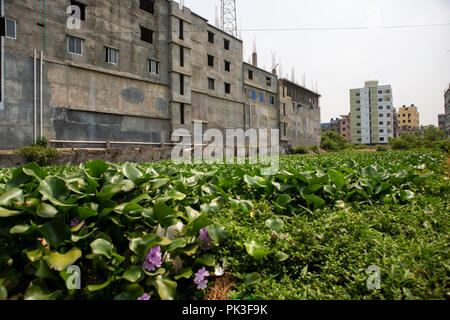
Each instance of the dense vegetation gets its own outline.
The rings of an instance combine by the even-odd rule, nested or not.
[[[449,187],[447,159],[441,153],[413,152],[347,153],[282,157],[278,175],[264,177],[257,165],[174,164],[170,162],[141,165],[114,165],[95,160],[79,167],[60,167],[40,168],[35,162],[18,169],[0,170],[0,298],[51,299],[145,299],[201,299],[224,271],[235,277],[235,287],[228,298],[294,299],[443,299],[449,291]],[[368,266],[377,265],[381,271],[381,290],[369,290],[366,285]],[[81,290],[67,290],[66,282],[70,275],[67,269],[71,264],[81,268]]]

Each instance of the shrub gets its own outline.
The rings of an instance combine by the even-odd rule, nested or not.
[[[58,153],[57,149],[51,148],[47,148],[40,145],[36,145],[32,146],[27,146],[15,151],[14,153],[19,154],[24,154],[28,162],[35,162],[42,166],[49,166],[54,164],[56,160]]]
[[[319,146],[317,145],[313,145],[312,147],[311,145],[309,149],[314,152],[317,153],[319,152]]]
[[[379,152],[385,152],[389,150],[388,146],[386,145],[377,145],[376,147],[376,151]]]
[[[293,153],[296,154],[308,154],[308,150],[307,147],[303,146],[298,146],[294,148]]]
[[[349,143],[348,143],[347,139],[335,132],[331,131],[324,133],[321,135],[322,141],[321,147],[325,150],[331,152],[341,151],[344,150],[349,149],[351,148]]]
[[[394,138],[390,140],[390,146],[392,150],[408,150],[412,148],[411,143],[406,140],[402,138]]]

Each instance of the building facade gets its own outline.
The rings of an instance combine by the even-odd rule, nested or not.
[[[397,110],[399,127],[403,127],[418,128],[420,127],[420,124],[418,108],[412,104],[413,105],[409,106],[404,105]]]
[[[205,19],[174,1],[162,0],[128,0],[118,1],[96,0],[10,1],[0,0],[2,20],[5,25],[5,34],[1,37],[0,132],[1,142],[0,149],[13,149],[31,144],[42,137],[49,138],[54,146],[81,147],[101,147],[105,141],[123,145],[171,144],[172,133],[177,129],[184,129],[192,133],[195,125],[201,126],[203,132],[208,129],[220,129],[277,128],[287,133],[279,139],[286,146],[320,144],[320,120],[319,95],[250,64],[243,64],[243,44],[241,40],[213,26]],[[281,100],[297,107],[280,109]],[[250,70],[255,77],[249,80]],[[283,98],[279,93],[282,88],[284,93]]]
[[[440,129],[445,132],[446,128],[446,115],[444,114],[439,114],[438,117],[438,125],[439,129]]]
[[[450,138],[450,84],[449,87],[446,91],[444,96],[445,106],[445,132],[447,136],[447,138]]]
[[[351,119],[351,144],[366,144],[370,145],[377,144],[387,144],[394,135],[394,114],[392,90],[391,85],[384,85],[380,86],[377,81],[366,81],[364,88],[352,89],[350,91]]]
[[[351,114],[347,114],[349,115],[341,115],[341,117],[339,123],[340,127],[339,128],[339,133],[345,138],[346,138],[349,143],[351,143]]]
[[[333,117],[330,121],[331,122],[323,123],[321,125],[321,132],[327,132],[332,131],[337,133],[340,134],[340,119],[338,118],[334,119]]]

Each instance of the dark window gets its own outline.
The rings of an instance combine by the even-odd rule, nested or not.
[[[144,27],[141,26],[141,35],[140,39],[143,41],[150,43],[153,43],[153,31]]]
[[[180,95],[184,95],[185,91],[184,93],[185,90],[184,89],[184,75],[182,74],[180,74]]]
[[[270,77],[266,77],[266,84],[267,86],[271,86],[271,82],[272,84],[271,79]]]
[[[74,6],[78,6],[80,9],[80,20],[85,21],[86,19],[86,5],[80,2],[76,1],[71,1],[71,5]]]
[[[359,112],[360,112],[361,108],[357,108],[356,111]]]
[[[231,92],[231,85],[229,83],[225,83],[225,92],[226,94],[230,94]]]
[[[149,13],[154,14],[154,0],[140,0],[140,9],[141,9]]]
[[[5,18],[4,19],[4,24],[2,24],[2,28],[5,28],[3,29],[1,34],[8,38],[12,39],[16,39],[17,37],[16,30],[17,26],[16,25],[16,21],[11,19]]]
[[[106,48],[106,61],[107,63],[116,64],[118,63],[118,59],[119,51],[115,49],[107,47]]]
[[[159,62],[155,60],[149,59],[149,72],[155,74],[159,74]]]
[[[358,129],[357,134],[361,134],[361,131],[359,130]]]
[[[262,93],[260,93],[260,102],[264,102],[264,94]]]
[[[182,46],[180,46],[180,66],[183,67],[184,67],[184,47]]]
[[[359,104],[360,104],[360,100],[357,100],[356,103]]]
[[[360,95],[360,93],[356,93],[356,96],[359,97]]]
[[[283,105],[283,115],[286,116],[286,106],[284,102]]]
[[[215,34],[213,32],[209,31],[208,32],[208,42],[212,43],[213,45],[214,43],[214,38]]]
[[[273,105],[275,104],[275,101],[273,96],[271,96],[270,99],[270,104]]]
[[[284,136],[287,136],[287,123],[284,123]]]
[[[383,142],[385,141],[385,138],[384,137],[380,137],[380,141]]]
[[[379,131],[380,133],[384,133],[384,129],[380,129]]]
[[[226,39],[224,39],[224,48],[225,50],[229,50],[230,48],[230,41]]]
[[[383,110],[383,106],[379,106],[379,110]]]
[[[229,72],[231,67],[231,63],[230,62],[225,60],[224,62],[225,64],[225,71]]]
[[[253,71],[252,70],[248,70],[248,78],[251,80],[253,80]]]
[[[384,100],[381,98],[379,98],[378,101],[381,102]]]
[[[357,126],[360,127],[361,125],[361,123],[357,123]]]
[[[383,92],[384,91],[380,90],[379,89],[378,94],[382,94]]]
[[[184,125],[185,123],[185,105],[186,104],[182,103],[180,105],[180,124]]]
[[[357,119],[361,119],[361,115],[360,117],[358,114]]]
[[[379,125],[383,125],[384,123],[385,122],[381,121],[380,120]]]
[[[82,44],[83,40],[79,38],[71,36],[68,36],[68,52],[73,54],[82,55]]]
[[[208,87],[210,90],[214,90],[215,88],[215,80],[210,78],[208,78]]]
[[[179,19],[179,39],[183,40],[184,38],[184,25],[183,20]]]
[[[256,93],[253,89],[251,92],[251,94],[252,100],[256,100]]]
[[[208,54],[207,56],[208,62],[208,66],[214,67],[214,56]]]

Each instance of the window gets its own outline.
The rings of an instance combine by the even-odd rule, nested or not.
[[[225,92],[226,94],[230,94],[231,92],[231,85],[229,83],[225,83]]]
[[[363,140],[360,138],[358,138],[358,142],[361,142]]]
[[[361,125],[361,123],[357,123],[357,127],[360,127]]]
[[[384,117],[384,114],[379,114],[379,117],[382,118]]]
[[[184,67],[184,47],[182,46],[180,46],[180,53],[179,51],[180,59],[180,67]]]
[[[185,105],[186,104],[182,103],[180,105],[180,124],[183,125],[185,124]]]
[[[225,50],[229,50],[230,48],[230,41],[226,39],[224,39],[224,48]]]
[[[361,116],[359,115],[358,114],[357,119],[361,119]]]
[[[159,62],[155,60],[149,59],[149,72],[153,74],[159,74]]]
[[[251,92],[251,94],[252,100],[256,100],[256,93],[253,89]]]
[[[361,131],[359,130],[358,129],[357,134],[361,134]]]
[[[408,123],[411,123],[411,120],[408,120]]]
[[[359,97],[360,95],[359,91],[357,94],[356,92],[356,96]]]
[[[273,96],[270,96],[270,104],[273,105],[275,104],[275,101]]]
[[[141,30],[141,36],[140,38],[141,40],[152,44],[153,42],[153,31],[151,30],[141,26],[140,28]]]
[[[359,112],[361,111],[361,108],[357,108],[356,111]]]
[[[379,106],[379,110],[383,110],[383,106]]]
[[[286,106],[284,102],[283,105],[283,115],[286,116]]]
[[[384,137],[380,137],[380,142],[384,142],[385,140],[385,138]]]
[[[80,2],[76,1],[71,1],[71,6],[78,6],[80,9],[80,19],[81,21],[85,21],[86,19],[86,5]]]
[[[383,92],[384,91],[380,90],[379,89],[378,94],[383,94]]]
[[[225,64],[225,71],[230,72],[231,64],[230,62],[225,60],[224,62]]]
[[[260,93],[260,99],[259,97],[260,102],[264,102],[264,94],[262,93]]]
[[[107,47],[106,48],[106,62],[111,64],[115,64],[115,66],[118,62],[119,51],[115,49]]]
[[[384,129],[380,129],[379,131],[380,133],[384,133]]]
[[[154,0],[140,0],[140,9],[141,9],[149,13],[154,14]]]
[[[215,34],[213,32],[209,31],[208,32],[208,42],[212,43],[213,45],[214,43],[214,38]]]
[[[83,40],[79,38],[71,36],[68,36],[68,52],[72,54],[82,55],[82,44]]]
[[[388,112],[387,117],[391,117],[391,114],[389,113]]]
[[[208,66],[214,67],[214,56],[208,54],[207,57],[208,62]]]
[[[11,19],[7,19],[7,17],[4,21],[5,35],[6,38],[15,39],[16,39],[17,35],[16,28],[16,21]]]
[[[211,90],[215,90],[215,80],[211,78],[208,78],[208,89]]]
[[[379,125],[384,125],[384,123],[385,122],[381,121],[380,120]]]
[[[183,20],[179,19],[179,39],[183,40],[184,38],[184,25]]]
[[[388,105],[386,108],[388,109],[386,110],[390,110],[391,108],[392,107]]]
[[[184,87],[184,75],[182,74],[180,74],[180,95],[184,95],[185,92]]]
[[[266,77],[266,84],[267,86],[271,86],[271,82],[272,84],[271,79],[270,77]]]
[[[252,70],[248,70],[248,78],[251,80],[253,80],[253,71]]]
[[[284,136],[287,136],[287,123],[284,123],[284,127],[283,125],[284,129]]]
[[[360,100],[358,100],[357,99],[356,104],[360,104]]]
[[[384,99],[380,98],[379,97],[378,102],[382,102],[383,100]]]

